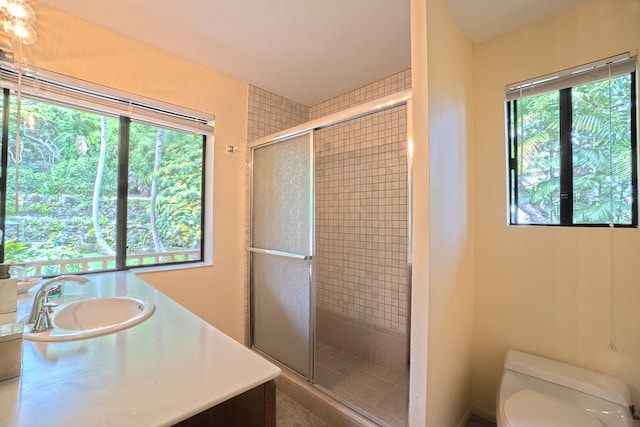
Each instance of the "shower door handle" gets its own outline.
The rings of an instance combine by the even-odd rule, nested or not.
[[[247,250],[250,252],[273,255],[301,260],[312,260],[312,255],[306,255],[290,253],[281,251],[264,249],[252,247],[247,247]]]

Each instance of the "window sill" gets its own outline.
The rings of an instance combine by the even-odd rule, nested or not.
[[[196,269],[205,267],[209,267],[213,266],[213,263],[202,261],[204,262],[198,262],[182,264],[162,265],[151,266],[151,267],[130,268],[129,271],[136,275],[139,273],[155,273],[160,272],[177,270]]]

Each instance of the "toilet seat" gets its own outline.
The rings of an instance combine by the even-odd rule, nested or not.
[[[504,414],[507,426],[512,427],[604,427],[597,418],[589,412],[581,408],[565,403],[558,399],[553,398],[532,390],[521,390],[507,399],[504,409]]]

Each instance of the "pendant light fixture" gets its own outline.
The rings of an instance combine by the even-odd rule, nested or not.
[[[13,54],[11,51],[11,47],[14,42],[23,45],[29,45],[35,43],[37,39],[37,34],[32,25],[35,21],[36,17],[35,12],[26,0],[0,0],[0,17],[1,21],[0,30],[0,59],[4,59],[13,60]]]

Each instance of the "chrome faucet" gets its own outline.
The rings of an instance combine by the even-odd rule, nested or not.
[[[81,276],[69,275],[61,275],[45,282],[41,285],[36,294],[34,300],[29,318],[26,323],[30,324],[34,324],[32,332],[42,332],[53,328],[50,324],[49,315],[52,307],[57,304],[50,303],[48,299],[52,294],[62,294],[62,282],[67,281],[72,281],[81,284],[88,282],[89,280]]]

